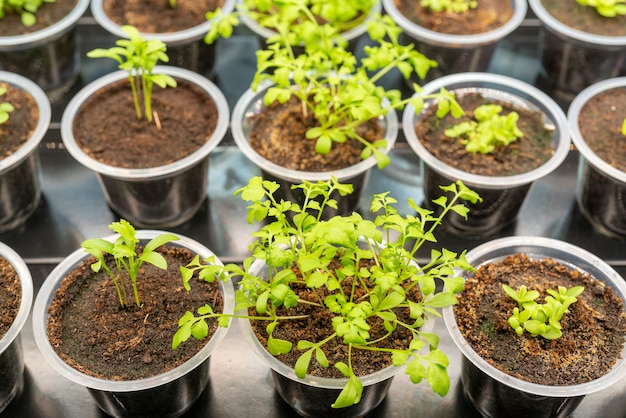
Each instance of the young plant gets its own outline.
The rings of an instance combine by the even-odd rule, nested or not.
[[[441,316],[437,309],[457,303],[456,295],[463,287],[464,279],[455,275],[455,269],[473,270],[465,258],[465,250],[460,255],[446,249],[431,251],[429,260],[422,262],[416,254],[425,242],[437,242],[434,233],[448,212],[455,212],[466,218],[467,208],[461,201],[477,202],[481,198],[459,181],[441,189],[450,193],[450,198],[443,196],[433,202],[443,208],[440,216],[420,207],[410,198],[408,203],[416,213],[402,217],[393,206],[397,201],[387,192],[375,195],[371,207],[375,220],[368,220],[355,213],[348,216],[338,215],[328,220],[320,220],[325,207],[337,208],[337,202],[329,196],[335,192],[345,196],[353,191],[353,185],[339,183],[336,179],[315,183],[305,182],[292,188],[301,190],[305,198],[301,206],[293,202],[275,199],[274,193],[280,188],[277,183],[253,177],[248,185],[236,192],[248,203],[248,222],[267,223],[254,235],[258,238],[251,248],[252,256],[246,259],[242,266],[231,264],[221,267],[194,260],[187,268],[200,273],[200,278],[225,280],[240,278],[236,295],[236,316],[267,323],[267,350],[275,356],[293,351],[300,353],[294,368],[297,376],[303,379],[313,361],[324,367],[333,366],[349,379],[332,407],[348,407],[359,402],[364,387],[353,369],[353,353],[360,350],[390,353],[394,366],[406,365],[406,372],[415,384],[425,378],[435,392],[443,396],[449,391],[448,358],[438,348],[438,335],[420,330],[431,316]],[[275,331],[288,321],[298,321],[304,318],[294,313],[294,308],[301,305],[328,312],[332,317],[332,325],[327,333],[314,340],[290,341],[277,337]],[[206,319],[199,310],[197,315],[188,312],[179,322],[180,328],[191,329]],[[327,347],[333,341],[345,347],[343,360],[329,361]],[[400,328],[409,332],[411,343],[403,349],[394,344],[394,332]],[[300,299],[297,290],[303,286],[316,295],[313,301]],[[378,336],[370,335],[372,324],[383,321],[386,333]],[[262,271],[254,266],[259,259],[268,267]],[[178,336],[175,346],[185,340]]]
[[[14,111],[14,106],[7,102],[3,102],[1,103],[0,104],[0,124],[2,124],[6,123],[9,119],[10,115],[9,114]],[[2,86],[0,86],[0,96],[2,96],[7,93],[5,92],[7,91],[6,87]]]
[[[420,0],[420,6],[427,8],[432,12],[437,13],[444,11],[450,13],[462,13],[477,7],[477,0]]]
[[[507,285],[502,283],[502,288],[507,295],[518,303],[518,307],[514,308],[513,314],[509,317],[508,322],[518,335],[522,335],[524,330],[535,336],[540,336],[546,339],[554,340],[562,336],[562,328],[560,321],[565,313],[568,313],[568,307],[573,303],[577,301],[577,297],[584,291],[584,286],[577,286],[567,289],[562,286],[558,286],[558,290],[549,289],[545,291],[550,295],[546,296],[543,304],[539,304],[535,301],[540,295],[538,291],[534,290],[528,291],[524,285],[520,286],[517,292]]]
[[[594,7],[598,13],[602,16],[607,17],[615,17],[618,15],[626,15],[626,0],[576,0],[578,4],[585,6]]]
[[[621,130],[621,134],[625,136],[626,136],[626,118],[625,118],[622,123]]]
[[[4,18],[8,14],[13,13],[17,13],[21,15],[21,20],[23,25],[29,27],[34,25],[37,20],[35,14],[40,7],[45,3],[53,3],[57,0],[0,0],[0,19]]]
[[[115,286],[120,304],[122,308],[128,307],[126,288],[124,282],[126,275],[130,281],[136,306],[141,307],[137,284],[137,280],[142,264],[146,262],[162,269],[167,269],[167,263],[164,257],[155,250],[162,245],[179,239],[174,234],[162,234],[150,240],[144,247],[141,255],[137,255],[137,245],[140,241],[136,236],[136,229],[127,221],[122,219],[118,222],[113,222],[108,226],[120,236],[113,242],[98,238],[84,240],[81,246],[98,260],[90,266],[96,272],[103,268],[111,278]],[[105,254],[113,255],[115,262],[115,272],[108,266],[104,258]]]
[[[169,4],[170,8],[176,8],[177,3],[176,0],[169,0]]]
[[[130,39],[121,39],[116,41],[117,46],[107,49],[98,48],[86,53],[89,58],[111,58],[119,63],[119,69],[127,71],[137,118],[139,119],[146,118],[150,123],[154,119],[158,120],[152,110],[152,92],[154,84],[162,88],[171,87],[176,87],[177,83],[173,77],[165,74],[154,74],[153,69],[159,61],[168,62],[169,58],[166,53],[166,44],[156,39],[146,40],[135,27],[125,25],[120,28],[128,35]]]
[[[474,111],[474,120],[462,122],[450,128],[445,130],[444,134],[451,138],[463,137],[462,142],[468,152],[486,154],[491,152],[498,146],[506,146],[523,136],[523,132],[518,127],[517,122],[519,118],[519,114],[513,111],[505,115],[500,115],[503,109],[500,105],[492,104],[486,104],[477,107]]]

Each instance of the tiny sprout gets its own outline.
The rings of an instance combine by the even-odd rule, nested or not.
[[[137,279],[141,265],[146,262],[164,270],[168,267],[165,258],[155,250],[163,244],[179,239],[174,234],[162,234],[152,239],[144,246],[142,254],[137,258],[136,246],[139,242],[135,228],[127,221],[122,219],[118,222],[114,222],[109,225],[110,229],[119,234],[118,238],[113,242],[98,238],[84,240],[81,245],[87,252],[95,257],[97,261],[91,265],[93,271],[98,272],[101,268],[105,270],[111,278],[115,286],[120,304],[122,308],[128,307],[126,288],[123,282],[123,272],[125,271],[131,282],[136,305],[141,308],[141,303],[138,292]],[[109,268],[104,259],[104,254],[110,254],[114,257],[116,268],[115,273]]]
[[[463,136],[462,142],[468,152],[486,154],[492,152],[498,146],[506,146],[523,136],[523,132],[518,127],[517,122],[519,118],[519,114],[513,111],[506,115],[499,115],[502,110],[502,106],[494,104],[486,104],[477,107],[474,111],[474,120],[462,122],[450,128],[445,130],[444,134],[451,138],[455,138]]]
[[[175,0],[169,0],[169,4],[170,8],[176,8],[177,4],[177,1]]]
[[[421,0],[419,5],[425,8],[429,8],[431,12],[438,13],[444,11],[446,12],[461,13],[468,11],[469,9],[473,9],[477,7],[477,0]]]
[[[625,136],[626,136],[626,118],[625,118],[622,123],[621,130],[621,134]]]
[[[21,15],[21,20],[23,25],[29,27],[34,25],[37,20],[35,14],[40,7],[45,3],[53,3],[57,0],[0,0],[0,19],[5,17],[7,13],[17,13]]]
[[[594,7],[598,13],[602,16],[607,17],[614,17],[618,15],[626,15],[626,0],[576,0],[579,4],[585,6]]]
[[[4,124],[8,121],[10,116],[9,113],[14,111],[14,106],[7,102],[4,102],[0,103],[0,124]],[[1,96],[5,94],[7,90],[5,86],[0,86],[0,96]]]

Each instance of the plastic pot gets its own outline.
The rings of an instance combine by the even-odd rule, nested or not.
[[[201,148],[184,158],[173,163],[156,167],[135,169],[121,168],[101,163],[86,154],[76,142],[73,132],[74,120],[80,108],[94,93],[108,85],[127,78],[127,72],[117,71],[100,78],[89,84],[74,96],[64,111],[61,123],[61,136],[68,151],[78,162],[95,171],[109,206],[122,217],[137,226],[162,228],[180,225],[193,217],[203,204],[207,195],[209,154],[223,138],[228,128],[229,112],[228,104],[222,92],[210,81],[201,75],[185,69],[163,66],[157,66],[154,71],[188,80],[207,92],[216,104],[218,112],[218,121],[215,129],[211,136]]]
[[[545,126],[553,130],[552,140],[554,152],[551,158],[542,165],[530,171],[520,174],[508,176],[490,176],[468,173],[446,164],[435,157],[423,146],[416,134],[414,127],[423,114],[415,115],[415,107],[408,105],[403,114],[403,129],[408,143],[420,158],[424,192],[424,204],[431,209],[438,209],[431,202],[442,194],[439,185],[447,185],[457,180],[461,180],[468,186],[478,192],[484,202],[474,204],[466,203],[470,210],[467,221],[459,216],[451,216],[443,226],[448,232],[470,238],[483,238],[496,234],[509,224],[514,221],[524,201],[533,182],[547,175],[559,166],[567,156],[570,145],[569,132],[565,115],[558,105],[544,93],[526,83],[509,77],[486,73],[460,73],[446,76],[426,84],[423,89],[424,94],[438,92],[442,86],[458,95],[473,93],[481,93],[485,98],[512,103],[517,107],[543,112]],[[434,102],[425,103],[425,109]]]

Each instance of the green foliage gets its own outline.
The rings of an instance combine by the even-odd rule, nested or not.
[[[4,18],[8,14],[13,13],[17,13],[21,15],[21,20],[23,25],[29,27],[34,25],[37,20],[35,14],[40,7],[45,3],[53,3],[57,0],[0,0],[0,19]]]
[[[409,198],[409,203],[415,214],[403,216],[392,206],[397,202],[388,192],[374,195],[371,208],[374,220],[367,220],[357,213],[321,220],[324,207],[337,208],[337,203],[332,194],[346,195],[353,192],[352,184],[341,184],[335,179],[314,183],[305,182],[292,187],[303,192],[304,198],[302,205],[273,197],[279,187],[277,183],[254,176],[246,186],[235,193],[248,203],[248,222],[263,224],[250,248],[252,255],[244,261],[242,266],[231,264],[221,267],[206,263],[207,274],[199,273],[206,278],[226,280],[239,277],[235,311],[255,308],[257,316],[243,316],[250,319],[267,322],[268,351],[274,355],[296,350],[301,354],[295,365],[296,376],[304,379],[312,360],[324,367],[331,367],[323,348],[330,340],[338,340],[348,347],[348,362],[334,364],[349,380],[332,407],[346,407],[359,402],[363,387],[353,370],[351,362],[353,350],[370,350],[390,353],[395,366],[407,365],[406,372],[414,383],[426,379],[435,392],[443,396],[448,392],[450,382],[446,369],[449,360],[438,348],[438,336],[420,330],[430,316],[440,316],[438,309],[457,303],[456,294],[463,288],[464,280],[455,274],[455,269],[473,270],[465,258],[465,250],[460,254],[444,249],[431,251],[429,260],[423,263],[415,255],[424,244],[436,242],[434,232],[449,211],[466,218],[467,210],[462,201],[476,202],[481,198],[459,181],[441,189],[451,197],[442,196],[434,202],[443,208],[441,215],[419,207]],[[274,337],[274,330],[283,321],[303,318],[288,315],[289,309],[303,303],[330,311],[333,315],[333,331],[318,341],[287,341]],[[408,330],[413,338],[407,350],[396,348],[390,338],[398,326]],[[303,285],[318,295],[318,301],[301,301],[293,288]],[[374,341],[369,332],[372,322],[382,320],[388,333]],[[190,328],[206,317],[189,313],[181,321],[180,326]],[[250,267],[257,260],[262,260],[267,267],[266,272],[258,273]],[[196,259],[188,267],[195,270],[203,267]],[[342,286],[344,282],[351,283],[352,291],[346,292]],[[404,320],[398,315],[400,311],[406,312],[410,320]],[[422,295],[417,299],[411,290],[418,290]]]
[[[0,124],[2,124],[6,123],[9,119],[10,115],[8,114],[14,111],[14,106],[7,102],[3,102],[1,103],[0,104]],[[7,91],[6,87],[2,86],[0,86],[0,96],[3,96],[6,92]]]
[[[131,26],[126,25],[121,28],[130,38],[116,41],[117,46],[107,49],[98,48],[86,53],[89,58],[112,58],[120,64],[118,68],[127,72],[130,84],[137,117],[139,119],[146,118],[149,122],[153,122],[152,100],[152,91],[155,84],[162,88],[171,87],[176,87],[176,80],[167,74],[154,74],[153,69],[159,61],[168,62],[169,58],[166,53],[166,44],[159,40],[155,39],[146,40],[137,29]],[[143,114],[140,102],[143,101]]]
[[[461,13],[468,11],[469,9],[473,9],[477,7],[477,0],[421,0],[419,5],[425,8],[429,8],[431,12],[438,13],[444,11],[446,12]]]
[[[81,246],[98,260],[90,266],[96,273],[102,268],[108,273],[115,285],[119,301],[122,308],[128,307],[126,288],[124,284],[124,271],[130,280],[136,305],[141,307],[137,286],[137,280],[142,264],[146,262],[162,269],[167,269],[167,263],[164,257],[155,250],[162,245],[179,239],[174,234],[162,234],[150,240],[144,247],[142,253],[138,256],[136,250],[139,240],[136,236],[136,229],[127,221],[123,219],[118,222],[113,222],[108,226],[120,236],[113,242],[98,238],[83,240]],[[115,272],[111,270],[104,260],[105,253],[113,256],[115,261]]]
[[[618,15],[626,15],[626,0],[576,0],[580,5],[592,7],[596,8],[596,10],[601,16],[608,17],[614,17]]]
[[[523,136],[523,132],[518,127],[517,122],[519,118],[519,114],[513,111],[505,115],[500,115],[503,109],[500,105],[492,104],[486,104],[477,107],[474,111],[474,120],[462,122],[450,128],[445,130],[444,134],[451,138],[463,137],[462,142],[468,152],[486,154],[491,152],[498,146],[506,146]]]
[[[577,297],[584,291],[584,286],[576,286],[569,289],[559,285],[558,290],[548,289],[546,292],[550,295],[545,297],[543,305],[534,301],[540,296],[539,291],[533,290],[528,291],[524,285],[520,286],[517,292],[507,285],[502,283],[502,288],[507,295],[518,303],[518,307],[514,308],[513,314],[508,318],[508,322],[518,335],[522,335],[525,330],[534,336],[538,335],[546,339],[552,340],[559,338],[562,334],[562,328],[560,321],[565,313],[569,312],[568,307],[573,303],[577,301]]]

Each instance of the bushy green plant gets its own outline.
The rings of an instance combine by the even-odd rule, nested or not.
[[[7,14],[16,13],[21,15],[22,24],[27,27],[32,26],[36,23],[37,19],[35,14],[40,7],[45,3],[53,3],[57,0],[0,0],[0,19],[4,18]]]
[[[363,387],[352,366],[352,353],[358,349],[390,353],[394,366],[406,365],[406,372],[415,384],[425,378],[435,392],[443,396],[449,391],[448,358],[438,348],[438,335],[420,330],[429,317],[441,315],[437,309],[457,303],[456,295],[463,287],[464,279],[455,275],[454,269],[473,270],[465,258],[465,250],[460,254],[444,249],[431,251],[429,260],[422,262],[416,255],[423,244],[436,242],[434,232],[449,211],[466,217],[468,210],[462,201],[476,202],[481,198],[459,181],[441,189],[452,197],[443,196],[433,201],[443,209],[440,216],[418,206],[410,198],[408,202],[415,214],[403,216],[392,206],[397,202],[387,193],[375,194],[370,210],[377,215],[373,221],[365,219],[357,213],[321,220],[324,207],[336,208],[337,202],[330,197],[333,191],[345,196],[353,191],[353,185],[339,183],[336,179],[293,186],[304,194],[303,205],[275,199],[274,194],[280,188],[277,183],[253,177],[248,185],[236,192],[248,203],[248,222],[266,223],[255,235],[256,241],[251,247],[252,256],[243,261],[243,265],[229,264],[223,267],[195,260],[186,268],[200,272],[200,277],[211,281],[218,277],[223,280],[239,278],[235,311],[255,310],[254,316],[242,315],[253,321],[266,321],[268,334],[267,349],[273,356],[297,350],[300,354],[295,366],[297,377],[304,378],[313,359],[323,367],[331,367],[324,351],[325,345],[332,340],[338,340],[347,347],[347,361],[333,364],[349,380],[332,407],[347,407],[359,402]],[[301,303],[331,312],[333,331],[315,341],[288,341],[274,336],[274,331],[283,321],[298,320],[302,317],[290,315],[289,310]],[[193,334],[189,330],[205,320],[204,314],[199,310],[196,315],[188,312],[180,321],[181,334],[174,337],[175,347]],[[392,335],[397,328],[409,330],[411,341],[408,350],[394,347]],[[369,334],[371,324],[382,319],[387,334],[375,340]],[[317,295],[318,302],[300,300],[294,288],[304,286]],[[258,273],[251,268],[255,260],[262,260],[267,266],[267,274]],[[351,291],[344,292],[343,283],[351,283]],[[410,320],[401,320],[400,311],[406,312]],[[417,298],[411,291],[418,288],[421,296]],[[192,277],[188,270],[183,277]],[[428,354],[421,352],[428,346]]]
[[[0,124],[6,123],[9,119],[10,117],[10,113],[14,111],[14,106],[7,102],[4,102],[0,103]],[[6,87],[2,86],[0,86],[0,96],[2,96],[7,93],[5,92],[7,91]]]
[[[425,8],[427,8],[432,12],[438,13],[446,11],[444,12],[462,13],[472,9],[476,8],[478,4],[476,0],[421,0],[420,5]]]
[[[576,0],[579,4],[585,6],[594,7],[599,14],[605,17],[615,17],[619,15],[626,15],[626,0]]]
[[[171,87],[176,87],[177,83],[173,77],[165,74],[153,74],[153,69],[159,61],[168,62],[169,58],[166,53],[166,44],[157,39],[146,40],[134,26],[125,25],[120,28],[128,35],[130,39],[121,39],[116,41],[117,46],[107,49],[98,48],[86,53],[89,58],[111,58],[119,63],[119,69],[127,71],[136,113],[138,119],[146,118],[149,122],[153,122],[152,99],[152,92],[154,84],[162,88]],[[142,107],[140,102],[143,102],[143,114]]]

